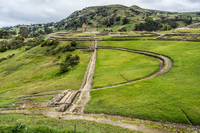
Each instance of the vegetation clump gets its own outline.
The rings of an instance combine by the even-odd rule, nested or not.
[[[72,68],[77,65],[78,65],[80,59],[81,58],[77,55],[72,56],[71,54],[67,54],[65,59],[60,65],[60,73],[64,73],[68,71],[70,66]]]
[[[76,45],[77,45],[76,41],[72,41],[69,45],[67,42],[64,46],[61,46],[57,48],[52,50],[52,54],[55,55],[60,52],[60,51],[64,53],[68,51],[72,51],[76,50]]]
[[[145,19],[145,23],[141,23],[136,25],[135,28],[136,31],[142,31],[144,30],[149,31],[154,31],[159,30],[162,26],[159,21],[154,21],[151,17],[147,17],[149,18]]]
[[[11,58],[16,54],[11,54],[13,55],[8,55],[6,59],[6,57],[0,58],[0,62],[1,62],[7,59]]]
[[[16,37],[15,37],[10,40],[4,40],[0,42],[0,52],[4,52],[11,49],[16,49],[21,48],[24,44],[23,45],[24,39],[22,36],[18,36]]]
[[[47,39],[48,40],[44,40],[41,45],[42,47],[46,46],[50,46],[55,45],[56,47],[59,43],[59,40],[57,39],[53,40]]]
[[[8,31],[1,29],[0,30],[0,38],[2,39],[6,39],[11,37],[11,36],[16,34],[16,32],[12,31]]]

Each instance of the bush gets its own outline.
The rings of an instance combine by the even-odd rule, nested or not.
[[[74,51],[75,49],[75,47],[70,47],[68,51]]]
[[[72,44],[68,45],[70,44],[65,44],[62,49],[63,54],[64,53],[68,51],[74,51],[75,49],[76,48],[70,45]]]
[[[118,30],[120,32],[126,32],[127,31],[126,27],[124,27]]]
[[[22,36],[18,36],[16,37],[11,39],[7,44],[7,49],[16,49],[20,48],[26,44],[22,42],[24,42],[24,38]]]
[[[0,52],[5,52],[7,49],[6,45],[4,44],[3,43],[0,47]]]
[[[173,28],[169,25],[163,25],[162,31],[163,30],[171,30]]]
[[[64,73],[68,71],[69,69],[69,64],[65,62],[64,62],[60,64],[60,73]]]
[[[72,45],[66,44],[65,44],[62,49],[62,51],[63,53],[67,51],[69,51],[69,50],[71,46]]]
[[[67,72],[68,71],[70,66],[73,68],[75,66],[79,63],[80,57],[78,55],[72,56],[71,54],[67,54],[65,59],[64,62],[63,61],[60,65],[60,72],[63,73]]]
[[[14,126],[0,126],[0,133],[74,133],[74,131],[72,130],[64,130],[56,128],[53,128],[49,126],[43,125],[35,125],[31,127],[26,126],[26,124],[17,124]]]
[[[67,54],[65,60],[65,62],[70,62],[72,55],[71,54]]]
[[[46,39],[48,40],[43,41],[41,45],[42,47],[47,46],[53,46],[51,45],[56,46],[59,44],[59,40],[58,39],[54,40]]]
[[[17,124],[11,129],[12,133],[26,133],[28,128],[27,128],[26,124],[20,123]]]
[[[77,44],[76,41],[73,41],[69,44],[73,47],[76,47]]]

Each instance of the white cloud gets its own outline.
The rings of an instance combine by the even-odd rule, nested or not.
[[[51,8],[46,8],[43,10],[47,13],[52,14],[56,14],[56,13],[55,9]]]
[[[1,11],[3,13],[7,13],[11,11],[9,8],[2,8]]]

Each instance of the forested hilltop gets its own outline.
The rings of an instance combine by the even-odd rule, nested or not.
[[[135,5],[130,7],[125,6],[121,5],[107,5],[109,6],[104,6],[88,7],[81,10],[76,11],[66,18],[58,22],[52,22],[45,24],[20,25],[8,27],[4,27],[3,29],[10,32],[1,34],[6,31],[0,31],[0,37],[2,38],[11,34],[13,35],[23,32],[23,37],[38,37],[36,36],[47,34],[58,31],[75,31],[80,28],[85,24],[87,28],[88,27],[94,28],[98,31],[134,31],[132,30],[140,31],[144,30],[148,31],[165,30],[169,30],[173,28],[184,27],[191,24],[200,22],[200,12],[191,12],[185,13],[171,12],[155,10],[143,9]]]

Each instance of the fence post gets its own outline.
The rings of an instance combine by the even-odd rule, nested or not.
[[[76,125],[74,125],[74,133],[76,133]]]

